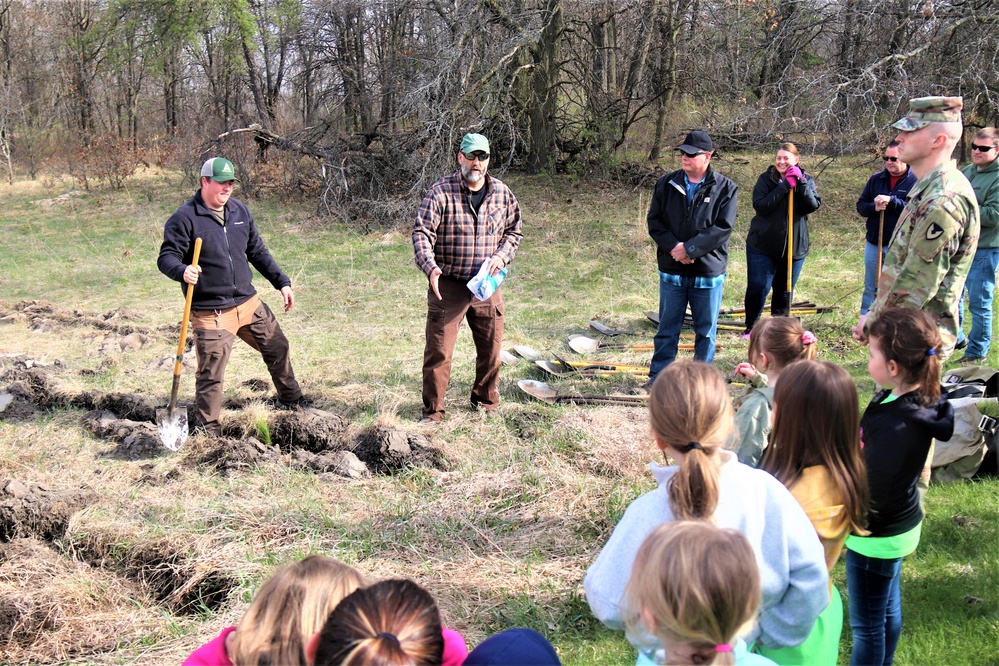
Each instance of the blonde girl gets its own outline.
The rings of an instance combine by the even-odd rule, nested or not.
[[[938,328],[926,312],[909,307],[885,309],[869,327],[869,373],[883,389],[875,393],[861,420],[862,443],[870,492],[870,507],[867,518],[868,536],[847,537],[846,570],[853,644],[851,664],[891,664],[901,631],[902,617],[900,585],[902,560],[918,547],[923,515],[917,485],[933,439],[949,440],[954,431],[954,413],[950,404],[940,396],[940,356],[943,346]]]
[[[743,465],[725,446],[734,436],[734,414],[723,377],[712,365],[690,361],[676,361],[665,368],[653,385],[650,403],[650,421],[657,448],[676,464],[668,466],[650,465],[659,487],[633,501],[584,578],[584,587],[593,615],[612,628],[624,628],[621,600],[639,546],[657,526],[677,520],[703,520],[741,532],[750,541],[761,576],[761,600],[759,622],[744,638],[775,648],[802,643],[829,598],[828,579],[822,547],[804,512],[784,486],[767,473]],[[657,639],[629,634],[629,639],[644,649],[661,647]]]
[[[773,405],[774,388],[783,369],[789,364],[799,360],[811,360],[816,357],[817,337],[810,331],[805,330],[797,319],[786,317],[771,317],[762,319],[754,326],[750,335],[748,354],[749,362],[740,363],[735,370],[735,374],[748,378],[753,387],[744,398],[735,416],[736,427],[739,435],[736,451],[740,461],[753,467],[759,466],[766,448],[771,430],[771,416]]]
[[[309,638],[322,627],[328,615],[341,600],[366,583],[363,576],[354,568],[327,557],[314,555],[280,569],[260,588],[238,626],[225,629],[220,636],[191,654],[183,666],[261,666],[273,664],[303,666],[307,664],[304,648]]]
[[[865,534],[868,504],[866,469],[860,447],[859,405],[856,387],[849,373],[841,367],[830,362],[800,361],[787,365],[774,393],[774,427],[762,467],[785,485],[805,511],[824,547],[827,568],[830,572],[838,559],[849,534]],[[779,664],[836,665],[843,619],[842,601],[839,592],[830,582],[831,601],[818,619],[808,639],[799,646],[774,651],[763,648],[759,651]]]
[[[657,636],[665,648],[661,653],[640,653],[637,666],[653,666],[657,664],[711,664],[719,666],[743,666],[773,664],[769,659],[748,652],[745,641],[739,638],[754,621],[760,597],[760,577],[752,548],[746,538],[735,530],[719,528],[701,521],[679,521],[659,526],[650,534],[639,548],[625,592],[626,624],[635,633],[646,631]]]

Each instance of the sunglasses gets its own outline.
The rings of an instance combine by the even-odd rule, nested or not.
[[[693,158],[698,156],[701,155],[707,154],[707,152],[705,151],[701,151],[693,153],[691,153],[684,151],[680,151],[682,155],[689,158]]]
[[[491,154],[480,151],[477,151],[473,153],[463,153],[464,157],[469,161],[478,160],[483,162],[489,160]]]
[[[970,147],[972,151],[988,152],[996,148],[997,146],[978,145],[973,143]]]
[[[899,157],[894,157],[884,156],[884,161],[891,162],[895,162],[899,161]]]

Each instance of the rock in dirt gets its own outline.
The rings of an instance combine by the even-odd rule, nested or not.
[[[311,408],[277,413],[269,423],[271,441],[279,446],[281,450],[286,452],[299,448],[315,453],[331,449],[343,449],[348,448],[343,440],[348,423],[342,416],[323,410]]]
[[[84,489],[54,490],[37,484],[25,483],[11,479],[1,479],[0,484],[0,542],[6,542],[12,539],[32,536],[45,540],[60,539],[65,533],[68,522],[71,516],[94,500],[93,492]]]
[[[211,440],[211,447],[198,457],[197,462],[198,466],[211,466],[223,474],[241,471],[248,471],[265,462],[281,462],[281,450],[274,446],[267,446],[257,439],[251,437],[243,440],[220,438]]]
[[[428,466],[442,469],[446,469],[446,461],[439,449],[432,446],[425,435],[400,430],[376,426],[359,438],[353,450],[357,457],[371,469],[379,473],[389,473],[407,466]]]

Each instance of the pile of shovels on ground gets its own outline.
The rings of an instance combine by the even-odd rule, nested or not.
[[[503,362],[509,364],[524,360],[532,362],[546,373],[558,377],[608,377],[625,375],[648,377],[649,366],[620,363],[606,360],[569,360],[553,352],[546,355],[525,345],[515,345],[512,352],[502,351]],[[606,395],[586,395],[560,392],[542,381],[525,379],[518,382],[519,388],[534,398],[551,403],[644,405],[648,400],[647,392],[637,395],[614,393]],[[582,355],[590,355],[613,351],[653,351],[655,345],[651,342],[620,342],[594,338],[579,334],[570,334],[568,338],[568,346],[572,351]],[[592,319],[588,325],[598,333],[610,339],[629,336],[650,338],[655,335],[655,330],[619,330]],[[740,331],[745,329],[745,308],[720,309],[719,330]],[[804,301],[792,303],[791,317],[829,312],[838,306],[820,306],[814,303]],[[681,333],[680,350],[694,351],[693,333]],[[657,311],[646,311],[645,316],[653,323],[658,325],[659,317]],[[692,318],[688,309],[684,324],[688,329],[693,327]],[[724,347],[716,342],[716,350]]]

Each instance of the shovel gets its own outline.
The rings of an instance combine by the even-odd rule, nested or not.
[[[177,451],[186,440],[189,433],[187,411],[185,407],[177,408],[176,404],[178,395],[179,385],[194,289],[194,285],[188,283],[186,293],[186,298],[180,332],[180,337],[174,367],[173,381],[170,399],[167,409],[156,409],[156,418],[159,437],[164,446],[172,451]],[[199,236],[195,241],[192,265],[197,266],[203,241]]]

